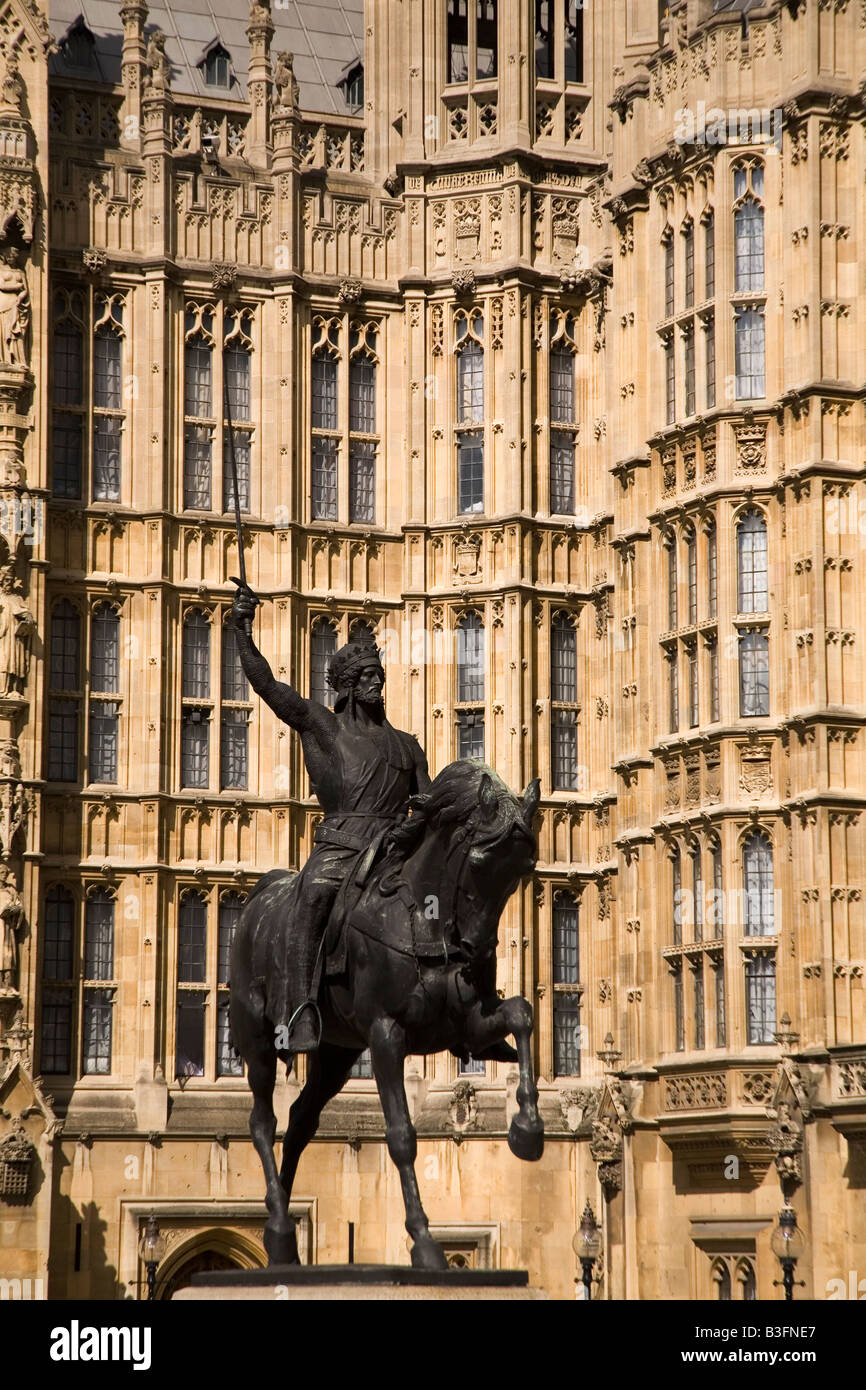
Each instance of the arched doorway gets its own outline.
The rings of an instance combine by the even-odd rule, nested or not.
[[[264,1252],[259,1250],[252,1241],[238,1233],[214,1229],[199,1233],[170,1254],[157,1272],[155,1299],[169,1302],[178,1291],[191,1285],[193,1275],[201,1272],[243,1270],[262,1266],[265,1262]]]

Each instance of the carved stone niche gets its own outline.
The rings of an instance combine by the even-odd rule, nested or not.
[[[13,1121],[13,1129],[0,1143],[0,1201],[10,1204],[26,1204],[28,1200],[34,1159],[36,1155],[36,1148],[27,1135],[20,1120]]]
[[[622,1162],[623,1146],[622,1131],[614,1113],[605,1113],[592,1123],[592,1131],[590,1141],[590,1151],[593,1161],[597,1166],[598,1177],[607,1199],[612,1200],[622,1187]]]

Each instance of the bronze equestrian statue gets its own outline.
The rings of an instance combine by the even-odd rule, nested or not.
[[[530,1047],[533,1011],[521,996],[501,1001],[494,988],[498,922],[508,897],[536,865],[536,843],[532,825],[539,798],[539,781],[532,781],[520,801],[485,764],[468,758],[449,764],[432,783],[418,741],[388,724],[381,699],[385,676],[374,644],[350,642],[331,659],[328,676],[338,695],[333,711],[277,681],[250,637],[257,598],[241,584],[232,609],[242,664],[253,688],[285,723],[298,730],[313,789],[324,810],[312,854],[300,873],[279,869],[263,875],[246,900],[233,942],[230,973],[232,1040],[246,1063],[254,1102],[249,1128],[267,1180],[265,1242],[270,1264],[299,1262],[295,1226],[288,1209],[299,1157],[317,1130],[321,1109],[341,1090],[354,1064],[368,1046],[385,1119],[389,1154],[400,1172],[414,1267],[435,1270],[447,1268],[443,1250],[430,1236],[414,1172],[417,1145],[402,1080],[406,1056],[449,1050],[462,1057],[519,1060],[518,1111],[509,1127],[509,1145],[518,1158],[538,1160],[544,1147]],[[291,1110],[279,1172],[274,1155],[276,1124],[272,1101],[278,1056],[289,1066],[300,1051],[309,1053],[306,1084]],[[504,1039],[511,1034],[517,1042],[517,1054]]]

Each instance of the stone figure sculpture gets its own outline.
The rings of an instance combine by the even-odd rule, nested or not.
[[[430,1235],[413,1168],[417,1147],[403,1083],[405,1057],[449,1049],[464,1057],[517,1060],[521,1073],[508,1143],[518,1157],[534,1161],[544,1150],[530,1046],[533,1010],[521,996],[500,1000],[494,984],[498,920],[509,896],[537,862],[532,824],[540,793],[537,779],[519,800],[480,760],[462,759],[445,768],[431,783],[418,741],[392,727],[385,718],[382,691],[386,675],[372,643],[349,643],[332,658],[328,679],[338,693],[333,711],[277,681],[251,638],[251,622],[258,600],[242,582],[232,611],[244,670],[257,694],[299,734],[312,785],[326,815],[316,831],[314,852],[299,874],[277,868],[264,875],[247,898],[233,942],[231,972],[231,1039],[245,1060],[254,1104],[249,1127],[266,1176],[268,1217],[263,1238],[271,1263],[298,1262],[295,1224],[287,1208],[300,1155],[317,1130],[321,1110],[340,1091],[357,1059],[368,1046],[385,1117],[388,1150],[401,1175],[414,1267],[435,1270],[447,1268],[443,1250]],[[278,1056],[289,1066],[298,1050],[309,1051],[306,1085],[291,1110],[280,1171],[274,1157],[273,1093]],[[517,1052],[504,1040],[513,1033]]]
[[[282,51],[277,54],[273,74],[276,105],[288,108],[296,107],[299,103],[299,86],[293,70],[293,53],[286,51]]]
[[[27,365],[26,338],[30,322],[30,301],[26,277],[19,263],[21,254],[17,246],[8,243],[0,248],[0,364]]]
[[[15,990],[18,986],[19,951],[18,944],[18,933],[25,916],[24,908],[17,890],[14,872],[6,865],[0,865],[0,923],[2,923],[2,936],[0,936],[0,988]]]
[[[0,696],[17,695],[23,692],[29,669],[30,651],[32,636],[36,629],[36,622],[19,593],[13,567],[8,564],[0,572]]]

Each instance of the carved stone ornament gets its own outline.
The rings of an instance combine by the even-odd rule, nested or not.
[[[25,273],[19,264],[21,253],[17,245],[10,243],[0,247],[0,365],[28,366],[28,332],[30,324],[30,300]]]
[[[28,676],[31,642],[36,629],[36,622],[20,595],[13,565],[8,562],[0,572],[0,696],[21,696]]]
[[[599,1089],[588,1087],[582,1087],[575,1089],[565,1089],[560,1094],[560,1106],[563,1119],[567,1127],[572,1133],[593,1123],[597,1115],[601,1094]]]
[[[82,260],[84,268],[88,273],[96,275],[101,273],[106,267],[108,258],[106,251],[95,247],[87,247],[82,250]]]
[[[622,1158],[623,1146],[621,1130],[610,1115],[603,1115],[592,1123],[592,1136],[590,1140],[590,1151],[593,1162],[597,1164],[598,1176],[607,1198],[611,1199],[622,1187]]]
[[[293,71],[293,54],[288,51],[277,52],[273,71],[274,93],[274,104],[286,110],[294,110],[299,104],[300,96],[298,83]]]
[[[476,1128],[478,1124],[477,1111],[477,1099],[475,1087],[469,1080],[461,1079],[456,1082],[448,1111],[450,1121],[454,1129],[459,1133]]]
[[[451,278],[452,287],[457,297],[467,297],[475,294],[476,284],[475,272],[470,267],[463,267],[453,272]]]
[[[225,291],[233,289],[237,280],[237,266],[231,263],[215,262],[212,268],[212,287],[218,291]]]
[[[0,1143],[0,1200],[9,1204],[27,1203],[33,1162],[36,1153],[35,1147],[27,1135],[20,1119],[13,1121],[13,1129]]]
[[[361,280],[356,277],[349,277],[343,279],[340,284],[339,289],[339,296],[342,302],[347,303],[356,303],[361,299],[363,292],[363,285]]]
[[[780,1101],[775,1109],[768,1109],[768,1116],[775,1121],[768,1134],[769,1143],[773,1151],[774,1161],[786,1199],[794,1188],[802,1184],[802,1173],[801,1158],[803,1146],[803,1123],[795,1107],[789,1101]]]
[[[746,411],[743,423],[734,425],[737,453],[737,469],[756,470],[764,469],[766,465],[766,447],[767,423],[755,421],[750,411]]]

